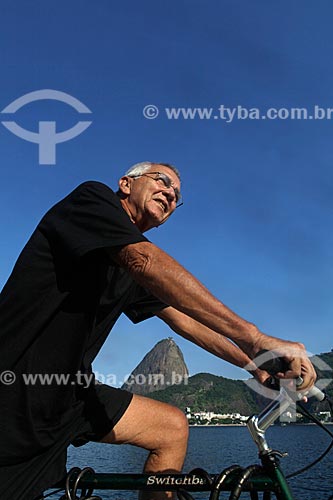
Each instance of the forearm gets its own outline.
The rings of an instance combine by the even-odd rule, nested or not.
[[[279,378],[296,378],[301,375],[304,381],[301,389],[306,389],[312,386],[316,378],[315,371],[302,344],[286,341],[265,335],[254,325],[241,318],[213,296],[203,285],[171,257],[154,245],[148,242],[143,242],[125,246],[112,257],[132,275],[133,279],[149,290],[159,299],[210,329],[230,339],[236,344],[252,359],[262,349],[272,350],[285,359],[290,369],[285,374],[281,374]]]
[[[254,325],[241,318],[213,296],[201,283],[170,256],[151,243],[142,242],[124,247],[116,256],[117,261],[128,270],[135,280],[143,286],[149,289],[156,297],[204,325],[208,328],[227,337],[237,344],[241,349],[251,355],[255,353],[255,345],[260,333]]]
[[[224,336],[210,329],[202,324],[171,307],[169,307],[156,314],[162,319],[178,334],[216,356],[239,367],[247,369],[251,374],[256,375],[258,371],[256,367],[249,357],[237,346]]]

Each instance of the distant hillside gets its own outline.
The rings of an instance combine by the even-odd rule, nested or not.
[[[168,338],[161,341],[147,354],[135,369],[123,387],[131,392],[144,395],[148,395],[153,399],[169,403],[183,410],[187,407],[191,407],[191,411],[211,411],[217,413],[239,413],[245,415],[253,414],[269,402],[253,391],[242,380],[234,380],[206,373],[200,373],[188,378],[188,370],[181,351],[172,338]],[[332,380],[333,358],[333,352],[321,354],[312,358],[318,374],[318,380]],[[322,409],[316,401],[311,400],[310,406],[315,410]],[[329,395],[333,398],[333,384],[331,383],[326,389]],[[184,383],[179,383],[181,378]],[[327,366],[332,368],[327,370]]]
[[[189,373],[181,351],[173,339],[170,337],[157,343],[154,347],[143,359],[133,371],[126,382],[123,384],[122,388],[134,393],[144,395],[151,394],[152,392],[164,389],[182,381],[187,380]]]
[[[187,385],[174,386],[150,395],[154,399],[172,404],[183,410],[187,407],[191,407],[191,411],[212,411],[216,413],[232,413],[237,412],[244,415],[248,415],[256,412],[264,407],[269,401],[252,391],[242,380],[233,380],[205,373],[202,373],[189,377]],[[318,376],[318,380],[332,380],[332,370],[323,370],[316,368],[321,366],[320,360],[324,361],[329,367],[333,368],[333,352],[318,355],[313,358]],[[312,399],[309,405],[313,410],[322,410],[325,403],[320,403]],[[329,396],[333,399],[333,383],[331,382],[325,389]]]
[[[258,410],[258,404],[255,393],[247,387],[243,381],[230,379],[205,373],[200,373],[188,378],[188,385],[175,385],[164,390],[152,393],[149,397],[172,404],[184,410],[187,406],[191,407],[191,411],[211,411],[217,413],[240,413],[244,415],[252,414]]]
[[[320,364],[315,361],[315,358],[319,358],[330,367],[333,369],[333,351],[325,353],[322,353],[313,357],[313,362],[316,364],[314,365],[318,365]],[[323,370],[317,369],[318,372],[325,372],[325,370]],[[319,365],[318,368],[320,368]]]
[[[318,380],[318,386],[321,387],[321,383],[325,382],[325,386],[324,388],[329,397],[333,400],[333,384],[332,380],[333,374],[333,351],[326,353],[322,353],[311,358],[312,361],[316,369]],[[314,399],[311,399],[310,405],[313,410],[322,410],[322,404],[318,402]],[[324,363],[324,366],[321,365]]]

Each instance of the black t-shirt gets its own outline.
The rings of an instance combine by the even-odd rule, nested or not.
[[[65,442],[82,408],[76,384],[26,385],[21,374],[68,374],[74,377],[77,372],[90,373],[91,364],[120,314],[124,312],[134,323],[150,317],[166,306],[135,283],[127,272],[112,261],[107,250],[117,249],[128,244],[147,241],[125,212],[117,195],[108,187],[101,183],[90,181],[81,185],[46,213],[20,255],[11,275],[0,296],[0,342],[1,348],[0,373],[9,369],[16,375],[16,382],[9,385],[0,384],[0,470],[12,471],[43,456],[57,442]]]

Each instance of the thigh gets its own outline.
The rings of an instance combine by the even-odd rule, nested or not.
[[[122,417],[114,427],[101,441],[113,444],[130,444],[144,448],[148,450],[154,450],[168,445],[173,446],[180,438],[187,439],[188,431],[188,424],[185,415],[179,409],[168,404],[153,400],[142,396],[134,395],[128,407]]]
[[[120,419],[130,404],[133,394],[126,391],[103,384],[97,383],[88,388],[81,391],[78,398],[83,402],[83,407],[80,424],[71,443],[75,446],[80,446],[85,444],[90,441],[95,441],[99,442],[104,436],[110,432]]]

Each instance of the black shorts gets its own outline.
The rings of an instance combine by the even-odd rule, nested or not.
[[[31,500],[39,497],[43,491],[54,486],[65,476],[67,451],[69,445],[81,446],[89,441],[99,441],[108,434],[121,418],[130,404],[133,394],[122,390],[98,383],[87,389],[81,389],[78,394],[77,405],[77,412],[73,422],[68,422],[61,437],[50,447],[41,454],[13,465],[0,467],[0,500],[9,500],[21,498]]]
[[[119,389],[100,383],[96,383],[87,389],[82,389],[82,395],[84,402],[84,407],[79,424],[71,444],[75,446],[81,446],[90,441],[98,442],[109,433],[121,418],[127,409],[132,399],[133,394],[123,390]]]

